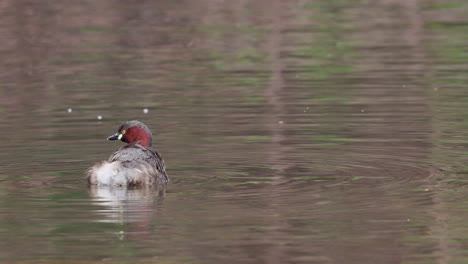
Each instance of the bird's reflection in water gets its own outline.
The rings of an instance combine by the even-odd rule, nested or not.
[[[148,239],[153,232],[156,222],[157,212],[161,205],[165,194],[165,187],[130,188],[120,187],[105,187],[91,186],[89,192],[95,204],[101,206],[95,212],[100,216],[98,222],[120,224],[122,229],[118,231],[119,239],[136,239],[134,240]]]

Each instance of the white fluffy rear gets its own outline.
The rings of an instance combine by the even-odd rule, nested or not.
[[[87,174],[88,180],[90,184],[102,186],[125,186],[129,185],[150,184],[152,183],[153,177],[151,176],[152,168],[147,168],[143,165],[142,169],[132,168],[127,168],[123,166],[120,161],[109,162],[107,161],[103,161],[90,168]]]

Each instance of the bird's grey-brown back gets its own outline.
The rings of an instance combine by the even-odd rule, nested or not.
[[[108,160],[108,162],[113,162],[117,161],[121,162],[124,167],[131,169],[137,169],[141,170],[148,165],[155,170],[146,169],[157,182],[167,183],[169,179],[168,175],[167,175],[164,161],[158,152],[150,148],[144,147],[136,143],[132,143],[122,147],[111,155]]]

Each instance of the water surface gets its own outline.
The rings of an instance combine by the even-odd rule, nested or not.
[[[92,263],[105,261],[123,263],[467,263],[466,184],[468,89],[467,68],[467,4],[462,1],[399,0],[385,1],[129,1],[3,1],[0,5],[0,34],[3,40],[0,50],[0,127],[2,134],[0,152],[0,263]],[[105,141],[124,120],[139,119],[152,128],[155,147],[166,160],[171,181],[166,190],[88,188],[83,180],[86,169],[109,155],[123,143]]]

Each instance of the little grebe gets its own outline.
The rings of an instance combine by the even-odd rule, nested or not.
[[[160,154],[151,148],[152,144],[152,133],[146,125],[138,121],[134,120],[123,123],[119,128],[117,133],[107,138],[109,140],[120,140],[129,144],[122,147],[110,156],[108,160],[102,161],[93,166],[87,171],[86,176],[88,183],[92,185],[109,186],[146,186],[155,184],[160,185],[165,185],[169,180],[168,176],[165,170],[165,164]]]

